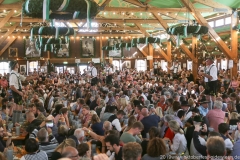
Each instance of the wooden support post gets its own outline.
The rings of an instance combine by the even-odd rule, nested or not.
[[[196,54],[197,50],[197,37],[193,36],[192,37],[192,54],[196,59],[195,61],[192,61],[192,71],[194,79],[194,82],[196,82],[196,80],[198,72],[197,67],[198,69],[198,60],[197,60],[196,56],[197,52]]]
[[[152,45],[152,43],[151,45],[149,42],[148,47],[149,56],[152,56],[153,58],[153,49],[154,49]],[[152,59],[150,60],[149,61],[149,70],[153,68],[153,59]]]
[[[102,64],[104,57],[102,47],[102,35],[101,33],[99,38],[100,48],[100,61]]]
[[[231,31],[231,51],[233,59],[233,65],[232,72],[232,76],[236,77],[237,75],[238,67],[237,69],[238,57],[238,31],[235,29],[238,24],[238,11],[234,11],[232,15]]]
[[[167,55],[169,58],[168,65],[169,69],[172,65],[172,55],[171,48],[172,46],[171,41],[167,41]],[[170,70],[167,71],[170,72]]]
[[[139,50],[137,51],[139,51],[146,57],[149,55],[142,49],[146,47],[146,46],[142,48],[135,47]]]

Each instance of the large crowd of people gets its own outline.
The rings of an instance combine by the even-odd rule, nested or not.
[[[10,61],[11,72],[0,76],[1,93],[0,140],[0,158],[4,160],[10,148],[18,145],[12,143],[13,135],[12,128],[20,128],[21,135],[25,135],[24,148],[25,154],[22,155],[21,160],[33,160],[37,159],[46,160],[55,160],[63,158],[74,160],[85,160],[89,159],[104,160],[146,160],[169,159],[206,159],[231,160],[240,158],[240,122],[239,77],[231,77],[228,71],[217,69],[212,58],[206,58],[205,67],[199,67],[198,77],[193,77],[191,70],[181,69],[176,61],[168,72],[164,71],[154,63],[154,69],[147,71],[138,71],[134,69],[124,69],[120,70],[112,68],[110,63],[104,68],[99,68],[91,62],[88,69],[81,73],[71,74],[67,72],[63,73],[46,73],[36,72],[29,76],[22,75],[18,72],[19,66],[17,61]]]

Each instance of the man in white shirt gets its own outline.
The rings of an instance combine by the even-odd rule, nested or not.
[[[217,73],[217,68],[215,64],[214,63],[214,59],[212,57],[208,57],[206,60],[206,65],[205,69],[200,71],[199,74],[200,75],[204,77],[205,87],[205,92],[203,92],[207,95],[217,95],[217,82],[218,78]]]
[[[154,71],[154,75],[157,75],[158,73],[158,62],[156,58],[155,61],[153,64]]]
[[[14,100],[15,103],[18,104],[21,102],[22,98],[22,96],[25,94],[22,91],[22,84],[21,82],[26,80],[28,80],[26,81],[31,80],[39,77],[37,76],[26,77],[18,73],[19,67],[19,65],[17,61],[11,61],[9,65],[10,69],[12,70],[10,74],[9,83],[9,85],[12,91],[12,93]]]
[[[107,63],[106,66],[105,70],[106,76],[106,84],[112,84],[112,77],[113,71],[109,63]]]
[[[91,86],[92,86],[96,85],[98,81],[97,74],[97,70],[95,66],[94,67],[94,62],[89,62],[88,76],[90,77],[91,81]]]
[[[166,67],[172,71],[173,75],[173,79],[178,79],[178,74],[181,70],[181,66],[178,62],[178,60],[175,60],[175,61],[172,67],[170,67],[170,68],[166,66]]]

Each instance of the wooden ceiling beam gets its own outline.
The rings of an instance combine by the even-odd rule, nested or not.
[[[143,28],[141,24],[137,23],[134,24],[139,28],[139,29],[142,33],[144,35],[147,37],[150,37],[150,34],[145,30],[147,29]]]
[[[116,33],[112,33],[108,32],[110,33],[98,32],[91,32],[87,33],[83,32],[79,32],[75,35],[78,36],[86,36],[101,37],[99,36],[108,37],[121,37],[125,38],[124,37],[126,38],[128,36],[137,37],[141,37],[144,35],[142,34],[130,34],[126,35],[126,33],[121,33],[123,34],[119,33],[118,34]],[[20,36],[30,36],[30,33],[22,33],[20,34],[18,35]],[[11,36],[17,36],[17,34],[16,33],[12,33]],[[0,34],[0,37],[4,35],[5,34]],[[72,37],[74,36],[69,36]]]
[[[4,26],[14,14],[14,10],[11,10],[7,15],[7,16],[2,19],[0,23],[0,28]],[[1,5],[0,4],[0,6],[1,6]]]
[[[194,0],[195,3],[199,3],[213,8],[222,8],[227,9],[227,13],[230,14],[232,14],[232,9],[229,7],[223,4],[217,2],[213,0]]]
[[[139,1],[137,0],[122,0],[124,1],[131,4],[135,5],[139,7],[143,7],[141,8],[147,7]]]
[[[20,33],[17,33],[16,36],[9,39],[6,45],[4,45],[4,46],[0,51],[0,56],[10,47],[12,43],[16,40]]]
[[[110,2],[112,0],[105,0],[105,2],[104,2],[99,6],[103,7],[107,6]]]
[[[5,0],[0,0],[0,4],[3,4],[1,3]]]
[[[216,32],[208,23],[206,19],[204,19],[204,18],[199,11],[196,11],[195,8],[192,3],[188,0],[181,0],[182,2],[188,9],[196,20],[200,25],[207,26],[209,30],[209,32],[208,32],[210,36],[214,39],[217,45],[220,49],[222,51],[227,55],[227,57],[233,60],[234,60],[234,58],[231,53],[230,49],[228,47],[225,43]]]
[[[91,29],[106,30],[127,30],[136,31],[140,30],[139,28],[135,26],[136,27],[91,27]],[[18,27],[15,29],[20,30],[26,30],[24,29],[29,30],[32,28],[30,27]],[[82,29],[87,29],[87,27],[71,27],[74,29],[79,29],[77,30]],[[6,30],[10,28],[8,27],[5,27],[1,28],[3,32],[3,29],[7,29]],[[151,28],[147,28],[145,29],[152,30],[154,29],[154,27],[149,27]]]
[[[146,58],[148,55],[143,49],[147,46],[146,44],[143,48],[137,47],[136,47],[138,51],[140,51]]]
[[[101,23],[149,23],[147,24],[152,23],[158,23],[158,20],[156,19],[93,19],[92,22]],[[25,23],[42,23],[42,19],[34,18],[23,18],[22,22]],[[75,20],[56,20],[56,22],[76,22],[78,23],[83,21],[81,20],[73,19]],[[9,21],[14,22],[20,22],[21,20],[21,18],[20,18],[13,17],[9,19]],[[178,20],[176,20],[166,19],[165,22],[170,23],[178,23]],[[0,20],[2,20],[5,18],[0,18]]]
[[[145,8],[137,7],[106,7],[105,6],[104,11],[121,12],[156,12],[160,13],[173,12],[186,12],[186,9],[180,8],[165,8],[149,7]],[[196,8],[196,11],[203,12],[214,12],[214,9],[212,8]]]
[[[12,34],[18,25],[16,22],[14,25],[10,27],[8,31],[2,36],[4,37],[1,37],[0,42],[1,45],[7,38],[9,36]]]
[[[169,58],[169,57],[161,48],[161,47],[157,48],[156,48],[163,57],[167,62],[171,62],[171,58]]]

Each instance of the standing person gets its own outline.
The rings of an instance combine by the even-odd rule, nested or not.
[[[112,77],[113,71],[109,63],[107,63],[106,66],[105,70],[106,76],[106,84],[112,84]]]
[[[90,77],[91,81],[91,86],[92,86],[96,85],[98,81],[97,76],[97,70],[95,66],[94,67],[94,62],[90,62],[89,65],[88,76]]]
[[[200,71],[199,74],[200,75],[204,77],[205,87],[205,94],[208,95],[216,95],[217,93],[217,82],[218,78],[217,73],[217,68],[215,64],[214,63],[214,59],[212,57],[208,57],[206,60],[206,65],[205,69]]]
[[[154,71],[154,75],[157,75],[158,73],[158,62],[156,58],[154,64],[153,62]]]
[[[178,60],[175,60],[175,61],[172,67],[170,67],[170,68],[166,66],[166,67],[172,71],[173,75],[173,79],[178,79],[178,74],[181,70],[181,66],[178,62]]]
[[[26,77],[18,73],[19,65],[17,61],[11,61],[9,65],[9,66],[11,69],[12,70],[10,74],[9,83],[10,87],[12,91],[13,99],[14,97],[14,101],[16,104],[20,104],[19,103],[22,99],[23,94],[22,89],[22,85],[21,81],[26,81],[34,79],[38,77],[39,76],[36,76]]]

